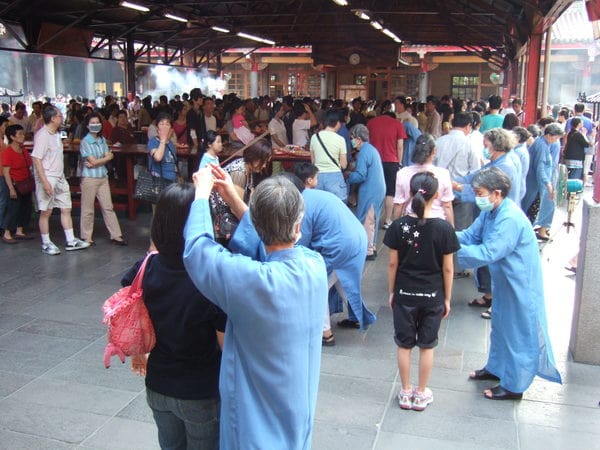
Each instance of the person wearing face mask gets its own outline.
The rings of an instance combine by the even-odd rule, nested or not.
[[[359,150],[354,171],[344,171],[344,176],[350,185],[354,184],[358,185],[358,201],[355,212],[357,218],[364,226],[368,239],[367,260],[373,260],[376,256],[377,234],[379,218],[382,211],[386,188],[382,162],[378,150],[369,143],[369,131],[365,124],[357,124],[351,129],[350,134],[352,148]]]
[[[496,166],[480,171],[470,182],[475,195],[475,201],[482,213],[469,228],[457,233],[461,247],[457,254],[460,267],[476,267],[488,265],[494,282],[492,288],[494,300],[489,354],[487,362],[483,368],[469,373],[470,380],[496,380],[498,384],[484,391],[485,398],[496,400],[520,400],[523,393],[531,384],[536,375],[553,382],[561,383],[561,377],[555,365],[552,349],[547,330],[541,263],[536,237],[527,218],[519,206],[507,196],[512,186],[508,176]]]
[[[102,129],[101,116],[97,113],[93,113],[88,117],[86,125],[88,132],[81,141],[80,150],[82,161],[81,196],[81,215],[80,230],[81,238],[91,245],[96,245],[93,239],[94,219],[95,212],[94,205],[96,197],[100,205],[104,222],[109,232],[111,243],[115,245],[126,246],[127,242],[123,237],[117,217],[113,208],[106,164],[113,159],[114,155],[108,146],[106,140],[101,134]]]
[[[462,202],[477,202],[476,194],[471,185],[472,180],[481,170],[493,167],[499,168],[510,179],[511,185],[508,197],[518,204],[521,198],[520,190],[521,184],[521,163],[516,154],[511,150],[515,147],[516,141],[511,133],[501,128],[495,128],[484,132],[484,157],[490,162],[481,169],[463,178],[463,183],[452,182],[454,190],[460,192]],[[493,297],[491,293],[492,285],[490,273],[487,266],[477,267],[475,278],[478,290],[483,296],[469,302],[469,306],[490,308]],[[484,319],[489,319],[491,315],[491,308],[481,314]]]

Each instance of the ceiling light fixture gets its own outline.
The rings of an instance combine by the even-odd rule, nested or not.
[[[370,24],[373,28],[377,30],[380,30],[384,27],[377,21],[371,21]]]
[[[275,42],[271,40],[252,35],[245,33],[241,32],[237,32],[237,36],[248,39],[264,43],[268,45],[275,45]]]
[[[126,1],[122,1],[121,0],[120,5],[121,6],[131,9],[143,12],[148,12],[151,10],[147,7],[134,3]]]
[[[356,10],[354,10],[355,15],[361,19],[364,20],[369,21],[371,18],[368,11],[360,9]]]
[[[348,4],[347,0],[332,0],[334,3],[340,6],[347,6]]]
[[[396,42],[401,42],[400,38],[394,33],[388,29],[386,28],[385,27],[382,31],[382,33],[394,40]]]
[[[189,20],[180,16],[174,15],[169,13],[165,13],[163,16],[172,20],[178,21],[183,23],[187,23],[188,21]]]
[[[231,31],[228,29],[217,26],[212,26],[211,29],[218,32],[224,33],[228,33]]]

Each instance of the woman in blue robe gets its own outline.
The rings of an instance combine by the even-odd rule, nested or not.
[[[377,232],[386,190],[383,168],[379,152],[369,142],[369,130],[364,124],[358,124],[351,129],[352,146],[359,151],[355,169],[351,172],[345,172],[348,183],[358,185],[358,201],[355,212],[356,217],[363,225],[367,234],[368,243],[367,254],[368,259],[376,258]]]
[[[321,348],[321,332],[327,292],[327,281],[323,259],[315,252],[294,244],[299,235],[304,201],[291,183],[278,177],[263,181],[253,192],[248,210],[236,193],[231,181],[219,167],[213,167],[213,172],[223,184],[219,192],[237,217],[245,217],[252,213],[252,221],[267,253],[263,262],[238,254],[233,254],[214,241],[212,221],[208,201],[213,182],[209,168],[200,169],[194,176],[196,194],[184,232],[185,240],[184,264],[192,280],[205,296],[228,314],[224,344],[219,385],[221,396],[220,450],[249,449],[275,449],[310,450],[320,374]]]
[[[544,299],[542,270],[538,246],[535,235],[528,220],[518,205],[507,197],[510,187],[510,179],[499,169],[494,167],[480,172],[471,182],[476,195],[476,202],[482,212],[473,224],[466,230],[457,233],[461,248],[458,253],[460,266],[473,268],[488,265],[492,278],[492,292],[494,300],[489,356],[485,367],[470,374],[472,380],[499,380],[499,384],[483,392],[486,398],[498,400],[511,399],[520,399],[536,375],[553,382],[561,383],[561,377],[556,368],[547,329]]]

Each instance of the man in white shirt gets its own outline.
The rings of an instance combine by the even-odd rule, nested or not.
[[[294,111],[295,119],[292,126],[293,136],[293,144],[304,148],[308,142],[309,129],[313,126],[317,125],[318,121],[310,108],[308,104],[303,103],[294,106]]]
[[[202,108],[206,127],[206,131],[212,130],[213,131],[217,131],[217,123],[216,118],[213,114],[215,109],[215,105],[214,101],[212,97],[206,97],[203,104]]]
[[[74,236],[71,214],[71,200],[70,187],[64,175],[63,146],[60,134],[60,129],[63,119],[62,113],[55,107],[48,107],[42,112],[45,125],[35,135],[32,156],[36,179],[36,189],[35,194],[40,211],[39,226],[42,242],[42,252],[49,255],[60,255],[60,249],[50,240],[49,231],[49,221],[53,208],[61,208],[61,223],[63,227],[67,243],[65,249],[68,251],[85,249],[91,245],[79,239]]]
[[[479,159],[472,148],[470,139],[467,137],[471,131],[472,125],[472,115],[468,113],[456,113],[452,122],[452,129],[449,134],[439,137],[436,142],[436,157],[434,161],[435,165],[448,169],[452,180],[457,180],[479,169],[481,166]],[[460,193],[455,193],[455,199],[453,203],[455,221],[455,229],[458,231],[466,228],[473,222],[473,202],[460,202]]]
[[[394,102],[395,112],[396,118],[402,122],[408,121],[413,124],[417,129],[419,125],[417,120],[411,113],[407,108],[407,104],[406,97],[402,96],[397,96]]]

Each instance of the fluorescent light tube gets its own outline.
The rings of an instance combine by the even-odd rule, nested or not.
[[[333,0],[333,2],[340,6],[347,6],[348,4],[347,0]]]
[[[271,40],[252,35],[245,33],[241,32],[237,32],[237,36],[255,41],[264,43],[270,45],[275,45],[275,42]]]
[[[215,31],[217,31],[223,33],[228,33],[231,31],[228,29],[217,26],[212,26],[211,29]]]
[[[122,6],[131,9],[143,12],[149,12],[150,10],[149,8],[138,4],[126,1],[121,1],[120,4]]]
[[[169,13],[165,13],[164,16],[165,17],[179,22],[186,23],[189,21],[187,19],[180,16],[174,15]]]
[[[371,21],[370,24],[373,28],[377,30],[381,30],[383,27],[379,22],[375,21]]]

